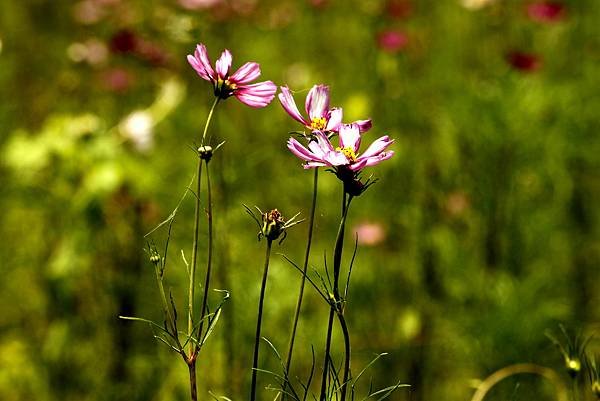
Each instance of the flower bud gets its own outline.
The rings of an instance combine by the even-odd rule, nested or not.
[[[572,378],[575,378],[579,373],[581,369],[581,361],[577,358],[566,358],[565,361],[567,372]]]
[[[201,159],[206,161],[207,162],[211,160],[213,153],[213,148],[210,146],[206,145],[204,146],[200,146],[198,149],[198,154]]]
[[[285,228],[285,221],[282,215],[277,209],[274,209],[269,212],[263,213],[263,222],[262,233],[268,240],[273,241],[277,239],[284,232]]]
[[[158,265],[160,262],[160,256],[157,254],[152,254],[150,257],[150,262],[155,265]]]

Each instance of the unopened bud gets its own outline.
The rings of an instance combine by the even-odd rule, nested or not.
[[[198,151],[199,157],[207,162],[211,160],[213,153],[213,148],[210,146],[206,145],[204,146],[199,146]]]
[[[565,360],[567,372],[573,378],[575,378],[579,373],[581,369],[581,363],[579,359],[575,358],[570,358]]]
[[[157,254],[152,254],[150,257],[150,262],[155,265],[158,265],[160,262],[160,256]]]
[[[262,231],[264,236],[268,239],[272,241],[276,240],[285,230],[285,222],[282,215],[277,209],[274,209],[269,212],[263,214],[263,226]]]

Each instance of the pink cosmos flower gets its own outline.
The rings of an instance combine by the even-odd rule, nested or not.
[[[547,23],[551,23],[559,21],[564,18],[565,14],[565,7],[562,3],[556,2],[546,1],[548,2],[538,2],[528,5],[527,9],[527,13],[529,18],[537,22]]]
[[[320,84],[313,86],[306,97],[305,108],[308,118],[302,116],[297,107],[291,92],[287,86],[281,87],[281,92],[278,97],[285,111],[293,118],[302,124],[311,131],[332,132],[338,132],[342,124],[342,108],[330,108],[330,102],[329,87],[325,85]],[[365,120],[361,120],[354,122],[358,127],[360,132],[366,132],[371,128],[372,124],[370,119]]]
[[[377,41],[378,45],[381,49],[390,53],[396,53],[402,50],[407,46],[408,42],[408,36],[403,32],[398,31],[394,30],[385,30],[387,31],[380,32],[377,37]]]
[[[394,153],[393,151],[384,151],[395,141],[386,135],[378,139],[369,146],[364,153],[360,154],[359,150],[361,142],[361,137],[360,126],[355,123],[351,124],[344,124],[340,127],[339,134],[339,147],[334,148],[327,136],[321,131],[314,132],[314,139],[309,142],[308,149],[301,144],[294,138],[289,139],[287,145],[289,150],[295,155],[306,162],[304,166],[305,169],[324,166],[329,166],[334,168],[338,174],[340,168],[356,173],[365,167],[375,165],[392,157]]]
[[[215,69],[213,69],[206,48],[204,44],[198,44],[195,51],[194,55],[188,55],[187,60],[201,78],[213,83],[215,96],[225,99],[231,96],[234,96],[243,103],[249,106],[258,108],[267,106],[274,98],[277,87],[272,81],[266,81],[253,84],[248,84],[260,76],[260,66],[255,62],[247,62],[231,75],[230,70],[232,62],[232,56],[229,50],[225,49],[215,64]]]

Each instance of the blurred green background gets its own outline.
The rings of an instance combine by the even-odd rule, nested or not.
[[[599,119],[600,113],[600,1],[564,0],[557,16],[535,16],[526,2],[507,0],[373,0],[177,0],[5,0],[0,3],[0,207],[3,215],[0,230],[0,400],[188,400],[187,370],[180,358],[154,340],[147,325],[118,320],[118,314],[162,320],[154,273],[145,253],[143,235],[170,214],[195,171],[194,143],[198,141],[212,98],[211,85],[198,77],[184,59],[199,41],[206,44],[213,62],[225,47],[232,51],[235,69],[249,59],[261,63],[262,77],[296,90],[299,105],[313,83],[325,83],[331,86],[332,104],[344,107],[345,122],[372,116],[375,127],[364,136],[367,143],[386,133],[395,138],[395,157],[370,170],[380,181],[352,203],[347,241],[351,245],[354,230],[362,233],[347,311],[354,349],[353,366],[356,373],[378,352],[390,353],[368,372],[377,387],[402,381],[414,387],[394,394],[392,400],[469,400],[477,381],[507,364],[531,361],[562,370],[562,358],[544,334],[562,322],[571,332],[597,333],[600,326],[600,155]],[[285,148],[288,132],[300,128],[275,101],[265,109],[252,109],[231,98],[219,106],[210,131],[227,143],[213,160],[217,246],[214,288],[226,288],[233,293],[215,333],[201,354],[198,373],[201,399],[209,399],[208,390],[240,401],[247,395],[264,243],[256,243],[256,228],[240,204],[279,209],[288,217],[299,211],[308,216],[313,178]],[[300,275],[279,256],[273,257],[262,331],[283,354],[286,348]],[[307,377],[311,343],[321,361],[328,308],[309,287],[299,329],[293,374]],[[321,270],[324,253],[331,254],[339,215],[340,185],[333,175],[322,172],[312,265]],[[188,197],[174,225],[167,279],[183,316],[187,287],[180,249],[190,255],[193,205]],[[552,400],[552,386],[535,377],[507,380],[489,395],[489,400]],[[276,250],[300,262],[303,254],[306,225],[299,225]],[[263,347],[263,367],[278,370],[277,359]],[[260,386],[274,381],[263,374]],[[164,231],[153,237],[161,245]],[[598,352],[597,339],[589,348]]]

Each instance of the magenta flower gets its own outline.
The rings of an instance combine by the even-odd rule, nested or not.
[[[308,149],[301,144],[294,138],[289,139],[287,145],[289,150],[295,155],[306,162],[304,166],[305,169],[324,166],[334,167],[336,170],[341,167],[348,169],[353,172],[357,173],[365,167],[375,165],[392,157],[394,153],[393,151],[384,151],[395,141],[386,135],[378,139],[369,146],[364,153],[360,154],[359,149],[361,142],[361,136],[359,124],[354,123],[342,125],[339,131],[339,147],[334,148],[327,136],[321,131],[314,132],[315,139],[311,140],[308,145]]]
[[[194,56],[188,55],[187,60],[201,78],[213,83],[215,96],[225,99],[231,96],[234,96],[243,103],[252,107],[265,107],[273,100],[277,87],[272,81],[266,81],[253,84],[247,84],[260,76],[260,66],[255,62],[247,62],[230,76],[230,70],[232,62],[232,56],[229,50],[225,49],[215,65],[215,69],[213,69],[204,44],[198,44],[195,51]]]
[[[293,118],[302,124],[311,131],[330,132],[338,132],[342,124],[342,108],[330,108],[330,102],[329,87],[325,85],[320,84],[313,86],[306,97],[305,108],[308,118],[302,116],[297,107],[291,92],[287,86],[281,87],[281,92],[278,96],[281,103],[286,112]],[[360,132],[366,132],[371,128],[372,124],[370,119],[365,120],[360,120],[355,122],[359,128]]]
[[[403,32],[398,31],[394,30],[386,30],[378,34],[377,39],[378,46],[383,50],[390,53],[396,53],[402,50],[407,46],[408,42],[408,36]]]
[[[546,23],[552,23],[560,21],[564,18],[566,13],[564,4],[557,2],[546,1],[548,2],[538,2],[528,5],[527,9],[527,13],[529,18],[537,22]]]

